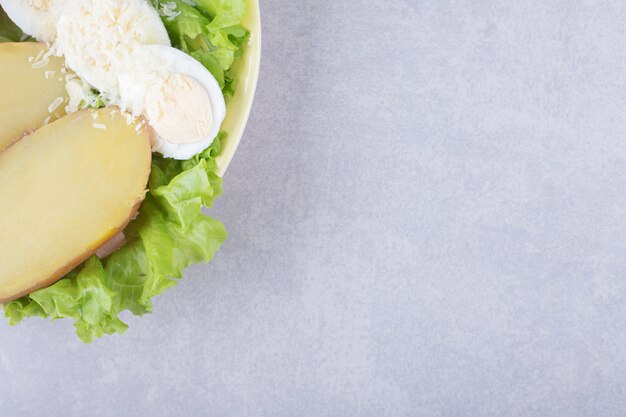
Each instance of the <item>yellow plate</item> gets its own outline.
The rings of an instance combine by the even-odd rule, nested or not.
[[[229,135],[224,142],[217,158],[218,170],[218,175],[223,176],[232,159],[244,132],[254,97],[259,74],[261,54],[261,20],[258,0],[248,0],[247,12],[242,24],[250,31],[250,38],[242,59],[235,63],[232,68],[232,74],[236,81],[234,97],[227,97],[226,104],[227,110],[226,117],[221,128]]]

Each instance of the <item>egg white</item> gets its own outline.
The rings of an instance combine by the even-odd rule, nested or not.
[[[136,114],[145,112],[146,104],[146,95],[151,84],[157,77],[159,73],[171,73],[185,75],[199,82],[209,96],[212,112],[212,125],[209,134],[200,142],[178,144],[169,142],[159,135],[159,131],[155,129],[157,136],[153,149],[167,157],[182,160],[188,159],[208,148],[218,134],[226,113],[226,105],[220,86],[212,74],[199,62],[192,57],[181,51],[174,48],[157,45],[147,45],[133,52],[126,63],[125,69],[120,75],[121,105]]]
[[[57,25],[57,51],[65,57],[68,67],[75,71],[80,77],[99,90],[114,98],[120,94],[117,77],[120,66],[135,49],[146,44],[170,45],[169,36],[156,10],[145,0],[66,0],[72,2],[71,6],[66,7]]]
[[[0,4],[11,20],[25,33],[35,38],[40,41],[50,43],[54,41],[56,37],[56,27],[61,15],[62,8],[67,2],[73,0],[0,0]]]

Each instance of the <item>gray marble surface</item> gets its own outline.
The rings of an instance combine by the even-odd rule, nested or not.
[[[212,213],[226,223],[231,236],[213,263],[190,269],[183,283],[157,302],[154,315],[129,319],[128,333],[84,346],[73,337],[71,324],[32,321],[15,328],[0,323],[0,410],[2,415],[38,416],[375,416],[624,416],[626,412],[626,4],[622,1],[473,1],[366,0],[295,2],[263,0],[265,48],[257,99],[244,141],[225,179],[225,194]]]

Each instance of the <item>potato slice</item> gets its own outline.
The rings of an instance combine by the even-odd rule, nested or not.
[[[43,59],[48,48],[44,44],[26,42],[22,43],[0,43],[0,152],[27,131],[35,129],[43,125],[47,121],[52,121],[64,115],[67,98],[67,93],[65,87],[65,76],[62,72],[64,65],[64,59],[53,56]]]
[[[11,300],[53,283],[93,254],[102,245],[122,230],[134,216],[144,197],[151,164],[150,131],[137,122],[127,123],[126,115],[114,107],[97,110],[84,110],[64,117],[29,134],[0,154],[0,302]]]

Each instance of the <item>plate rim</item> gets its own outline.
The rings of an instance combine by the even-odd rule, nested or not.
[[[250,0],[242,25],[250,31],[250,37],[246,46],[243,59],[233,65],[236,71],[245,71],[245,77],[238,79],[239,83],[236,87],[235,96],[227,98],[227,116],[221,128],[228,134],[224,142],[216,159],[217,165],[217,174],[222,178],[228,168],[241,141],[249,118],[256,92],[260,71],[262,47],[262,25],[260,9],[258,0]],[[238,114],[233,114],[234,110]]]

